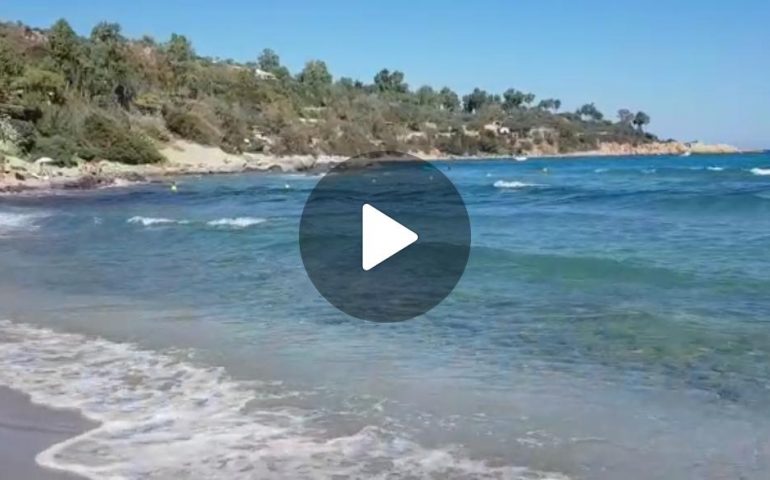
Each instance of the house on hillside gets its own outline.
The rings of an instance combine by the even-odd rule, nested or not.
[[[498,135],[509,135],[511,132],[510,128],[503,126],[501,122],[495,121],[484,125],[484,131],[489,131],[494,133]]]
[[[256,78],[266,80],[271,80],[276,79],[276,77],[273,73],[263,70],[259,68],[255,68],[254,70],[254,74]]]

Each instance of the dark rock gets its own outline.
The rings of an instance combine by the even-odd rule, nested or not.
[[[63,186],[64,189],[91,189],[110,184],[113,181],[110,179],[106,179],[102,177],[91,175],[87,175],[81,177],[76,180],[69,182],[65,183]]]

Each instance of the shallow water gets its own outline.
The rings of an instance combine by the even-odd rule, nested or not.
[[[182,179],[176,194],[160,184],[44,197],[0,197],[0,317],[15,323],[0,323],[0,382],[27,391],[40,403],[76,407],[104,424],[100,429],[49,450],[39,461],[96,478],[533,478],[765,478],[770,468],[770,200],[770,156],[754,155],[437,163],[455,182],[467,202],[473,229],[473,247],[467,272],[448,300],[421,318],[398,324],[373,324],[345,317],[320,298],[302,271],[296,232],[303,203],[318,178],[312,175],[255,174]]]

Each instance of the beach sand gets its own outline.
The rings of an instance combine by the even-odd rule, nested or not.
[[[29,397],[16,391],[0,386],[0,480],[76,480],[82,477],[41,467],[35,461],[36,455],[50,446],[95,427],[97,425],[73,411],[51,409],[31,403]]]

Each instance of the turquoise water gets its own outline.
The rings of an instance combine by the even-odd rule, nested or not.
[[[74,407],[103,422],[102,428],[44,454],[40,462],[99,478],[439,478],[767,478],[770,462],[770,159],[766,153],[727,156],[600,158],[561,160],[438,162],[465,197],[472,224],[473,247],[466,274],[447,300],[425,316],[399,324],[373,324],[346,317],[322,300],[304,274],[296,242],[302,204],[319,177],[311,174],[255,174],[180,179],[178,194],[159,184],[73,194],[0,198],[0,318],[13,322],[0,323],[0,382],[29,392],[41,404]]]

